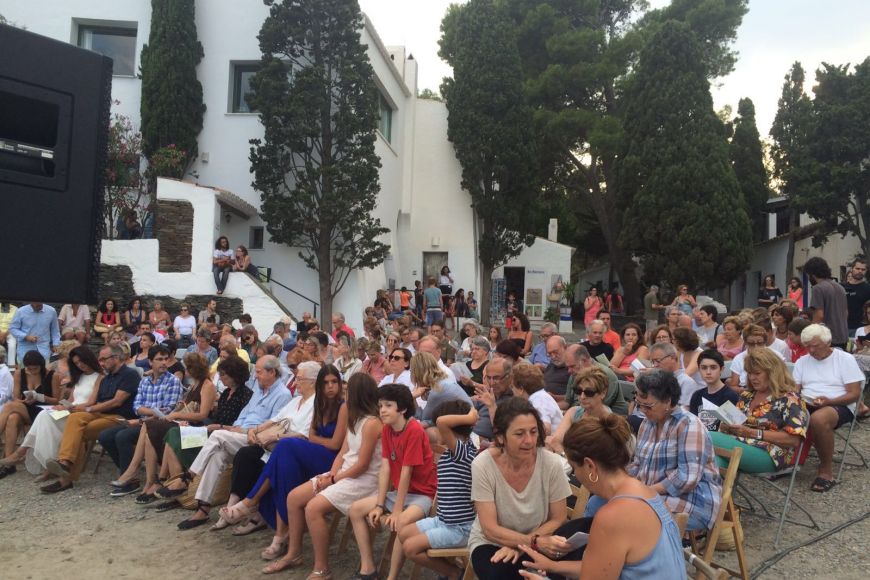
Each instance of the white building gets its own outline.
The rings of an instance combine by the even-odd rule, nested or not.
[[[386,47],[367,17],[361,35],[372,64],[380,94],[381,120],[375,149],[381,160],[379,201],[374,214],[390,232],[385,240],[393,250],[384,264],[374,269],[354,272],[333,304],[333,311],[343,311],[352,327],[361,328],[363,308],[373,300],[377,288],[411,286],[449,263],[458,288],[479,289],[475,220],[469,196],[460,186],[461,169],[447,135],[447,113],[443,102],[417,99],[417,62],[401,47]],[[197,211],[208,211],[203,223],[215,222],[213,231],[193,245],[197,248],[211,248],[216,237],[226,234],[231,244],[248,246],[254,264],[271,268],[273,279],[318,302],[317,275],[298,258],[298,249],[271,243],[258,214],[260,195],[252,187],[249,158],[249,140],[264,135],[257,114],[249,110],[244,98],[260,58],[257,35],[269,10],[259,1],[210,0],[197,2],[196,26],[205,54],[197,70],[206,109],[203,128],[198,139],[199,156],[185,180],[205,187],[181,198],[198,198]],[[151,3],[143,0],[31,0],[27,2],[0,0],[0,14],[33,32],[102,52],[114,58],[113,111],[130,117],[138,128],[142,81],[137,79],[142,45],[149,39]],[[297,316],[312,309],[312,303],[276,284],[271,291]],[[104,261],[124,262],[124,250],[112,247],[116,242],[104,242]],[[233,275],[227,288],[227,296],[243,297],[240,276]],[[197,255],[191,263],[192,273],[204,276],[208,261]],[[180,185],[158,195],[162,199],[177,199]],[[217,205],[201,202],[202,191],[213,193]],[[129,260],[137,260],[137,252],[130,252]],[[133,279],[138,293],[141,283]]]

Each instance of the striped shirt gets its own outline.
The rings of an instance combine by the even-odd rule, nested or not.
[[[713,451],[713,444],[705,425],[695,416],[677,407],[664,422],[657,438],[655,424],[646,418],[642,423],[638,433],[636,453],[628,468],[628,473],[647,485],[652,486],[661,482],[667,493],[662,497],[672,513],[684,513],[706,523],[707,528],[712,526],[718,511],[721,498],[721,480]]]
[[[477,449],[470,440],[463,441],[457,438],[455,452],[448,448],[440,457],[437,464],[438,484],[436,496],[437,504],[437,516],[444,524],[453,525],[465,524],[473,521],[476,515],[471,497],[472,480],[471,475],[471,465],[477,454]]]

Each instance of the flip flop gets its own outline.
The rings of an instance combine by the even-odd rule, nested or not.
[[[304,562],[301,554],[290,560],[283,558],[274,561],[262,569],[262,574],[274,574],[282,571],[301,566]]]
[[[832,480],[828,480],[820,477],[817,477],[814,481],[811,487],[811,491],[822,493],[828,492],[829,490],[835,486],[836,482]]]

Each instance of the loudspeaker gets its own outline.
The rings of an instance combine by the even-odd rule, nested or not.
[[[7,25],[0,25],[0,216],[0,250],[3,256],[0,278],[0,299],[11,300],[92,304],[96,302],[104,212],[103,192],[111,98],[112,60],[99,54]]]

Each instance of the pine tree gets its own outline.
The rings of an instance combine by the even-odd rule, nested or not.
[[[535,224],[529,213],[535,201],[534,173],[535,153],[531,111],[525,103],[519,55],[512,23],[493,0],[471,0],[467,5],[453,5],[442,23],[441,55],[453,68],[453,78],[445,79],[441,89],[448,111],[448,137],[462,166],[462,185],[471,195],[472,205],[481,224],[477,249],[481,263],[481,317],[488,324],[491,281],[493,270],[520,253],[524,244],[532,244],[535,238],[528,233]]]
[[[762,146],[756,124],[754,103],[748,98],[739,100],[737,116],[734,122],[734,131],[730,146],[730,157],[746,206],[746,210],[752,225],[754,241],[761,242],[766,231],[767,215],[765,208],[770,194],[767,171],[764,165]]]
[[[251,161],[255,176],[254,187],[261,192],[262,213],[271,241],[300,248],[299,257],[318,274],[323,321],[331,318],[333,301],[354,269],[373,268],[385,260],[390,247],[379,240],[389,233],[372,214],[377,204],[379,159],[374,149],[378,122],[378,94],[371,65],[359,35],[364,23],[356,0],[267,0],[271,13],[262,26],[259,37],[262,54],[261,69],[252,79],[253,101],[265,130],[263,140],[252,140]]]
[[[625,152],[620,174],[627,210],[622,235],[623,242],[640,256],[648,278],[698,287],[721,288],[744,272],[748,265],[752,247],[751,230],[740,188],[729,161],[723,126],[715,114],[700,45],[695,35],[682,23],[667,22],[651,38],[641,53],[636,73],[626,91],[625,134]]]

